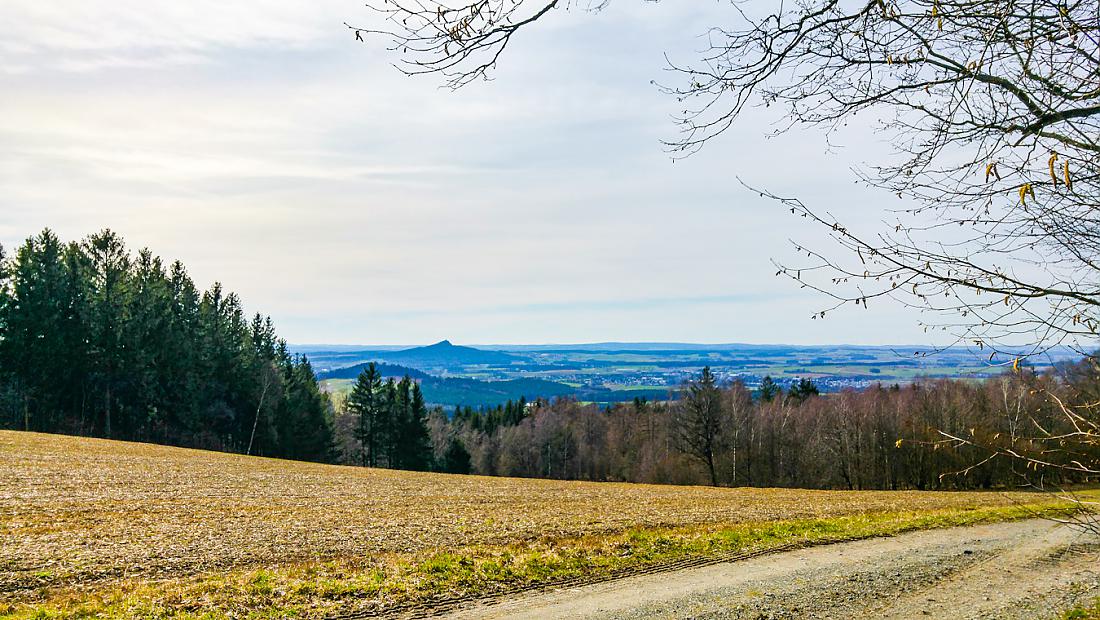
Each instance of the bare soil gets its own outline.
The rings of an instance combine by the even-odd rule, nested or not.
[[[34,590],[44,586],[86,585],[94,582],[172,578],[231,568],[380,555],[602,534],[632,528],[756,522],[888,512],[1006,505],[1034,500],[1035,495],[998,493],[850,492],[779,489],[740,489],[530,480],[406,472],[302,463],[142,444],[0,430],[0,593]]]

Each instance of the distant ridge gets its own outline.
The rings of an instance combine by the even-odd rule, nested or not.
[[[576,395],[578,389],[565,384],[537,378],[527,378],[491,381],[452,377],[436,377],[413,368],[385,363],[376,363],[376,367],[383,378],[399,378],[408,376],[420,384],[426,400],[431,404],[450,406],[463,405],[476,407],[500,405],[507,400],[519,400],[522,396],[530,400]],[[318,380],[343,379],[354,380],[371,362],[317,373]]]
[[[376,363],[376,368],[383,378],[393,377],[400,378],[406,376],[419,380],[430,377],[427,374],[414,368],[384,363]],[[337,379],[356,379],[362,371],[366,369],[370,362],[364,362],[353,366],[338,368],[317,373],[318,380]]]
[[[493,364],[507,364],[519,358],[504,352],[480,349],[452,344],[448,339],[431,345],[395,351],[379,351],[372,355],[378,359],[398,364],[421,368],[460,365]]]
[[[678,388],[708,367],[724,382],[740,381],[753,390],[768,376],[784,388],[802,379],[813,380],[822,393],[864,389],[874,385],[905,385],[926,379],[951,378],[983,379],[1003,373],[1012,359],[1007,353],[991,360],[988,353],[958,346],[941,349],[913,346],[711,344],[610,342],[574,344],[457,346],[446,340],[428,346],[404,347],[397,350],[369,349],[341,352],[307,351],[319,379],[336,378],[350,381],[370,359],[394,368],[383,371],[394,378],[408,374],[419,382],[432,403],[472,405],[498,403],[523,394],[528,400],[566,396],[585,402],[607,403],[675,398]],[[1056,347],[1027,362],[1039,370],[1081,357],[1068,348]],[[346,385],[334,385],[332,389],[347,389]]]

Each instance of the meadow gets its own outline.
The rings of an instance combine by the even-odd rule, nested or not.
[[[896,533],[913,529],[1017,518],[1064,508],[1041,496],[1023,493],[840,491],[686,487],[460,476],[314,464],[142,444],[0,430],[0,595],[0,616],[16,618],[109,617],[317,617],[355,612],[382,612],[581,580],[591,580],[785,547]]]

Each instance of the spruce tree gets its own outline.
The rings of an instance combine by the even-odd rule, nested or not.
[[[93,378],[96,393],[100,400],[101,428],[104,435],[111,438],[117,425],[127,432],[131,423],[125,416],[127,410],[120,408],[116,411],[116,392],[123,380],[125,347],[122,331],[127,318],[130,287],[130,257],[121,238],[109,229],[88,237],[83,244],[90,265],[88,322]]]
[[[294,428],[296,435],[290,443],[290,449],[295,459],[326,462],[331,460],[332,450],[332,436],[328,397],[320,391],[311,363],[303,356],[295,366],[289,396],[294,414]]]
[[[441,470],[447,473],[462,474],[469,474],[471,470],[471,456],[464,444],[459,438],[453,436],[443,456]]]
[[[203,426],[202,416],[205,385],[203,371],[199,309],[200,295],[182,263],[176,261],[171,266],[169,272],[170,313],[166,330],[161,339],[161,345],[164,349],[164,374],[169,379],[171,387],[165,392],[165,423],[169,426],[170,441],[179,442],[200,432]]]
[[[432,468],[432,449],[427,425],[428,411],[422,392],[418,383],[412,382],[408,414],[404,421],[402,448],[403,448],[403,468],[418,471],[426,471]]]
[[[179,261],[166,268],[163,260],[144,249],[132,260],[120,236],[108,230],[90,236],[80,243],[64,244],[48,229],[26,241],[9,259],[0,248],[0,427],[104,435],[226,450],[250,451],[254,439],[259,453],[327,461],[331,442],[331,404],[319,388],[308,360],[295,360],[275,334],[273,322],[259,314],[247,321],[240,300],[217,285],[201,296]]]
[[[377,433],[378,437],[379,456],[384,458],[384,464],[379,458],[379,465],[391,468],[398,468],[397,458],[398,422],[400,418],[400,407],[397,382],[391,377],[383,384],[378,429]]]
[[[171,289],[162,261],[147,249],[142,249],[135,263],[129,299],[128,318],[122,327],[124,352],[123,356],[124,376],[130,388],[128,396],[135,410],[134,429],[142,429],[141,439],[156,431],[165,422],[162,418],[167,391],[171,389],[173,378],[164,375],[163,370],[166,365],[166,351],[163,343],[171,318]]]
[[[17,251],[10,277],[10,292],[6,303],[4,340],[0,342],[2,365],[10,374],[11,385],[16,400],[18,427],[24,430],[55,430],[61,423],[58,412],[64,406],[57,387],[53,382],[64,376],[66,359],[65,343],[67,308],[69,304],[66,268],[64,263],[62,243],[48,228],[35,238],[29,238]]]
[[[811,397],[819,394],[819,389],[812,380],[804,378],[800,378],[798,382],[789,388],[788,393],[790,397],[800,403]]]
[[[409,441],[410,421],[412,417],[412,379],[407,375],[396,383],[395,397],[391,405],[391,422],[392,426],[391,443],[391,467],[397,469],[409,469]]]
[[[372,467],[378,465],[378,459],[380,432],[383,428],[382,385],[381,377],[374,362],[370,362],[366,368],[360,373],[348,398],[347,409],[359,416],[355,434],[361,446],[360,461],[362,465]]]
[[[759,396],[761,401],[770,402],[780,395],[782,391],[778,384],[772,379],[769,374],[762,379],[759,391]]]

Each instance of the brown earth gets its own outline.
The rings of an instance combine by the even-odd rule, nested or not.
[[[854,492],[771,489],[729,489],[515,479],[419,473],[302,463],[142,444],[0,430],[0,593],[48,585],[84,584],[115,579],[178,577],[212,570],[326,559],[369,557],[376,554],[600,534],[630,528],[749,522],[906,510],[1005,505],[1035,496],[996,493]]]

